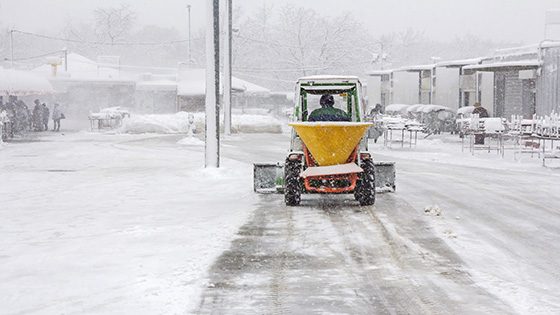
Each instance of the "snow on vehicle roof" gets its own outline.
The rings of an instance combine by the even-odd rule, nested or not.
[[[418,110],[424,106],[426,105],[423,104],[413,104],[415,105],[410,105],[407,109],[406,107],[406,112],[409,113],[411,112],[415,112],[420,111]]]
[[[462,107],[457,110],[457,114],[463,114],[463,115],[468,113],[472,113],[473,109],[474,111],[474,106],[464,106],[466,107]]]
[[[391,104],[385,107],[385,112],[399,112],[404,110],[410,106],[411,105],[403,104]]]
[[[428,112],[444,110],[448,111],[452,111],[452,109],[448,107],[440,105],[430,104],[423,106],[421,110],[424,113],[428,113]]]
[[[354,82],[358,82],[360,81],[358,77],[356,76],[331,75],[313,75],[315,76],[310,76],[302,77],[298,78],[297,83],[301,83],[307,81],[328,81],[339,82],[343,80],[346,80]]]
[[[18,96],[40,94],[52,94],[54,91],[52,86],[47,79],[28,71],[8,70],[0,69],[0,93],[4,95],[13,95]]]

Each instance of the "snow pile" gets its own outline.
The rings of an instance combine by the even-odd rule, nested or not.
[[[232,133],[282,133],[282,122],[275,118],[271,116],[253,115],[232,115]]]
[[[129,119],[123,121],[123,125],[119,129],[119,133],[129,133],[134,134],[151,133],[166,134],[187,133],[189,126],[189,114],[185,112],[180,112],[170,115],[140,115],[134,116]],[[196,122],[196,115],[195,120]]]
[[[120,133],[129,133],[133,134],[150,133],[168,134],[187,133],[189,126],[189,113],[183,112],[166,115],[142,115],[134,116],[130,119],[124,120],[123,125],[119,130]],[[252,115],[232,115],[232,133],[282,133],[282,122],[275,118],[270,116]],[[204,113],[194,113],[194,124],[198,132],[203,131],[205,126],[205,118]],[[221,124],[222,132],[224,126]]]
[[[205,142],[197,138],[189,136],[186,137],[178,141],[177,140],[177,144],[182,145],[201,146],[205,145]]]

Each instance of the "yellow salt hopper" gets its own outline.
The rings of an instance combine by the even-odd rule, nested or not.
[[[288,124],[293,127],[309,151],[320,166],[328,166],[345,164],[352,153],[368,129],[374,123],[368,122],[296,122]]]

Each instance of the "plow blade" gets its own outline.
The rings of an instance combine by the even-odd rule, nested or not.
[[[254,187],[254,191],[258,193],[283,193],[284,172],[283,171],[284,166],[283,163],[278,162],[276,163],[253,163]]]
[[[284,164],[279,162],[277,163],[253,163],[254,182],[254,191],[258,193],[283,193],[284,177]],[[375,179],[375,186],[377,191],[390,191],[394,192],[396,189],[396,179],[395,162],[374,161]]]
[[[396,179],[395,162],[374,161],[375,185],[377,191],[390,191],[395,192],[396,188]]]

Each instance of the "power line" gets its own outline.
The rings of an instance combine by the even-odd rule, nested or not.
[[[13,32],[36,37],[67,42],[96,45],[119,46],[155,46],[160,45],[179,44],[189,42],[185,39],[171,41],[161,42],[134,42],[124,43],[116,42],[112,43],[108,42],[99,42],[78,40],[56,37],[22,31],[16,30],[10,30]],[[197,40],[202,40],[202,38],[195,38],[190,41]]]
[[[25,57],[14,59],[14,61],[16,61],[29,60],[38,58],[43,57],[49,56],[56,53],[60,52],[60,50],[57,50],[52,52],[40,55]],[[6,60],[8,59],[6,58],[5,58]]]

